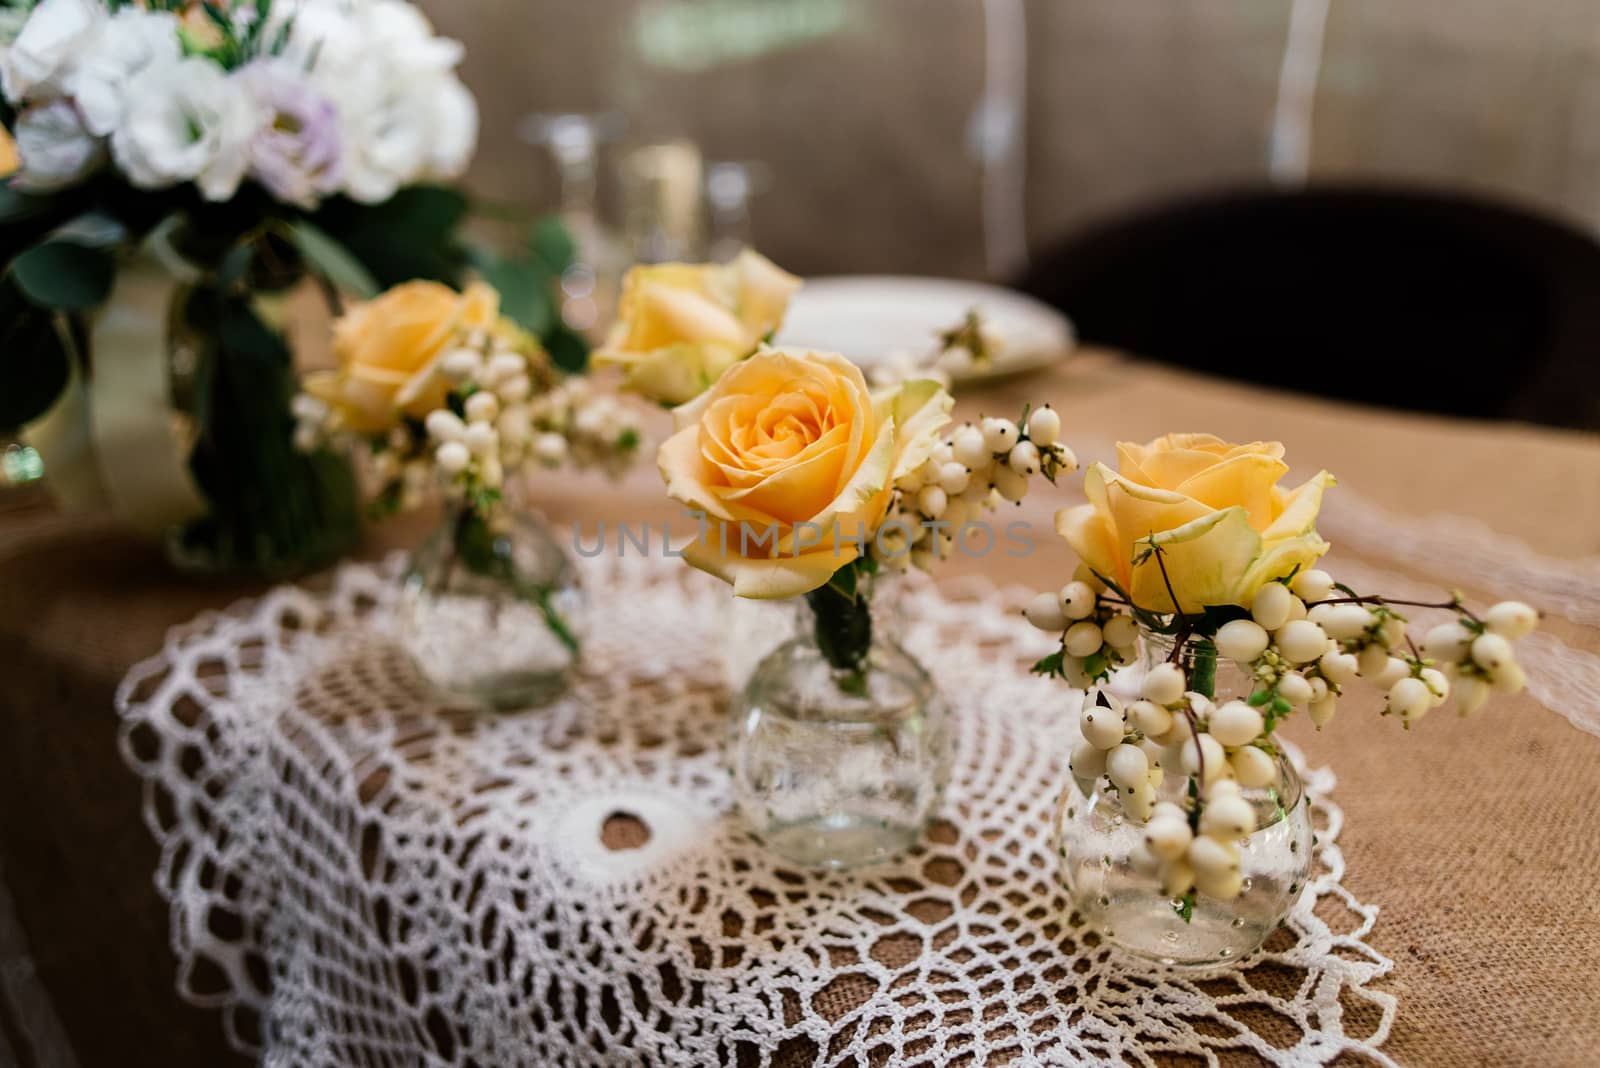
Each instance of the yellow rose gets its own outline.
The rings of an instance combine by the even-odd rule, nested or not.
[[[10,133],[4,126],[0,126],[0,180],[9,177],[20,169],[20,158],[16,142]]]
[[[618,318],[603,346],[593,353],[598,366],[613,365],[625,369],[627,388],[664,404],[681,404],[700,394],[736,362],[749,356],[780,325],[799,280],[753,251],[745,250],[731,263],[723,265],[663,264],[633,267],[624,278]]]
[[[1314,563],[1329,547],[1313,528],[1325,489],[1336,483],[1326,470],[1291,492],[1276,485],[1287,472],[1280,442],[1233,445],[1207,434],[1172,434],[1143,445],[1118,443],[1120,474],[1097,462],[1086,472],[1085,493],[1091,503],[1057,513],[1057,529],[1090,568],[1121,586],[1139,607],[1166,614],[1174,608],[1155,558],[1136,564],[1151,544],[1158,545],[1182,613],[1195,613],[1210,605],[1248,605],[1262,584]]]
[[[684,551],[688,562],[733,584],[736,596],[778,599],[805,593],[824,585],[834,572],[859,557],[886,514],[894,481],[926,461],[948,416],[952,398],[934,382],[913,381],[874,397],[859,370],[841,355],[769,348],[729,369],[708,392],[674,411],[678,429],[660,448],[658,462],[670,496],[705,515],[699,537]]]
[[[434,281],[414,281],[398,285],[373,300],[354,306],[333,325],[333,349],[339,369],[308,374],[304,389],[339,412],[346,429],[361,433],[378,433],[394,425],[402,413],[420,418],[443,404],[449,385],[437,371],[436,362],[470,330],[500,330],[509,328],[498,319],[499,294],[483,283],[472,283],[463,294]]]

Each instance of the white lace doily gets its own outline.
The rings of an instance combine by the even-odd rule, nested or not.
[[[1377,912],[1341,887],[1340,811],[1328,801],[1329,771],[1308,774],[1320,831],[1317,873],[1292,917],[1254,966],[1203,975],[1170,973],[1117,953],[1069,921],[1048,840],[1076,703],[1059,684],[1028,676],[1018,654],[1043,650],[1009,597],[981,584],[906,594],[905,642],[933,671],[956,713],[959,753],[954,781],[925,845],[904,859],[856,873],[820,875],[786,869],[727,817],[729,789],[719,750],[725,732],[717,605],[727,590],[671,560],[586,561],[594,617],[610,628],[589,639],[584,676],[570,697],[551,709],[495,718],[438,703],[387,637],[393,570],[347,565],[322,595],[291,588],[176,630],[161,654],[133,669],[118,693],[124,755],[145,781],[146,817],[162,848],[157,882],[169,900],[182,995],[223,1011],[231,1038],[272,1065],[943,1065],[966,1053],[974,1064],[1154,1064],[1164,1052],[1194,1052],[1213,1065],[1226,1049],[1249,1049],[1273,1064],[1322,1064],[1351,1049],[1381,1063],[1396,1000],[1370,985],[1393,966],[1364,942]],[[649,838],[608,849],[601,829],[620,812],[646,825]]]

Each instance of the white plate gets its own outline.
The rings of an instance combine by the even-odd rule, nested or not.
[[[808,279],[794,299],[775,343],[840,352],[867,370],[886,361],[897,350],[921,356],[935,348],[937,335],[959,324],[969,310],[975,309],[1003,340],[987,366],[941,364],[954,380],[969,381],[1036,369],[1064,358],[1075,346],[1074,330],[1069,320],[1051,307],[1021,293],[986,284],[935,278],[887,276],[840,276]]]

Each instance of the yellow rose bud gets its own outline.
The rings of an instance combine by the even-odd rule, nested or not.
[[[858,368],[837,354],[770,348],[731,368],[709,391],[674,412],[678,429],[659,449],[658,462],[670,496],[706,516],[698,537],[684,552],[688,562],[733,584],[736,596],[779,599],[811,591],[867,550],[888,508],[893,482],[929,459],[953,401],[936,383],[915,380],[874,397]]]
[[[1277,485],[1287,471],[1281,443],[1230,444],[1207,434],[1173,434],[1143,445],[1118,443],[1120,473],[1096,463],[1086,472],[1085,489],[1089,504],[1057,513],[1057,530],[1092,570],[1118,584],[1141,607],[1152,611],[1196,613],[1209,605],[1249,605],[1263,584],[1310,565],[1329,549],[1313,527],[1324,491],[1335,482],[1325,470],[1291,492]],[[1178,604],[1174,605],[1151,547],[1158,546]]]
[[[484,330],[511,337],[518,335],[515,327],[498,319],[499,294],[483,283],[474,283],[462,294],[434,281],[412,281],[397,286],[373,300],[352,307],[333,326],[333,351],[339,368],[307,375],[304,390],[336,409],[346,429],[362,433],[378,433],[395,425],[402,413],[421,418],[442,405],[451,383],[440,365],[468,332]]]
[[[664,404],[682,404],[709,388],[729,367],[747,357],[780,326],[790,299],[801,282],[758,254],[746,249],[732,263],[698,265],[673,263],[633,267],[624,278],[618,321],[594,356],[597,366],[612,365],[625,369],[627,388]]]

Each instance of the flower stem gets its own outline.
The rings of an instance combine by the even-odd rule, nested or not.
[[[872,620],[868,598],[859,594],[851,596],[828,583],[805,595],[813,614],[813,634],[819,649],[832,668],[848,674],[842,683],[844,689],[859,696],[865,691],[865,667],[872,640]]]

